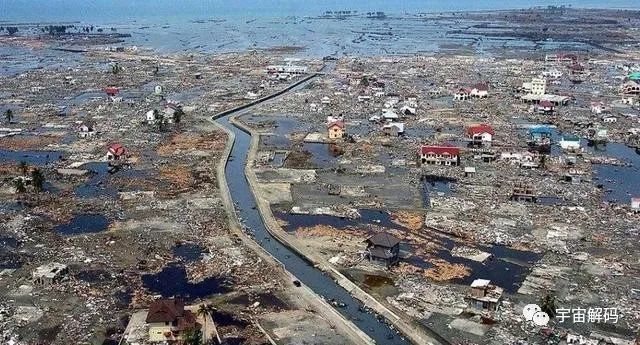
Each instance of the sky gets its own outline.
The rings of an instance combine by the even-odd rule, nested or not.
[[[160,19],[191,19],[218,18],[230,16],[250,17],[263,16],[271,16],[275,17],[317,15],[327,10],[357,10],[361,12],[375,11],[396,12],[430,12],[476,10],[526,8],[533,6],[560,5],[564,4],[580,7],[640,8],[640,0],[590,0],[568,1],[546,0],[492,0],[488,1],[474,0],[437,1],[423,0],[297,0],[86,0],[0,0],[0,21],[40,22],[47,21],[77,21],[92,22],[135,20],[140,21],[156,21]]]

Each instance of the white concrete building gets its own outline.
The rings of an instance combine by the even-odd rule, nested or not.
[[[546,79],[542,78],[533,78],[531,82],[531,94],[538,95],[542,95],[546,94],[546,87],[547,83]]]

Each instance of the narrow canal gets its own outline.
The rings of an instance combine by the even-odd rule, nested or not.
[[[238,216],[242,219],[245,225],[254,235],[257,242],[267,251],[283,264],[286,269],[316,293],[329,301],[335,301],[345,305],[336,307],[338,311],[379,344],[411,344],[385,324],[378,315],[367,312],[362,308],[362,304],[336,283],[331,278],[312,266],[305,260],[281,243],[268,232],[258,210],[254,195],[245,176],[244,169],[250,147],[251,136],[229,122],[229,117],[248,112],[248,108],[225,115],[215,121],[232,131],[235,135],[235,142],[225,169],[225,173],[231,196],[237,207]],[[307,82],[296,87],[296,89],[305,87]]]

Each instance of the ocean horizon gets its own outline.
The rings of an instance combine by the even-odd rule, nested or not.
[[[356,11],[360,13],[372,11],[382,11],[388,13],[434,13],[443,12],[521,9],[544,6],[564,6],[579,8],[597,8],[640,9],[640,2],[631,0],[611,0],[607,1],[595,0],[567,1],[545,0],[529,0],[480,1],[464,0],[443,2],[439,1],[410,0],[400,1],[374,0],[358,0],[349,2],[333,0],[303,1],[295,0],[271,0],[267,1],[255,0],[226,1],[218,0],[186,0],[182,1],[168,0],[97,0],[93,1],[79,0],[1,0],[0,5],[0,21],[5,23],[73,21],[102,24],[130,22],[134,21],[142,23],[171,22],[217,18],[230,18],[310,16],[320,15],[327,11]]]

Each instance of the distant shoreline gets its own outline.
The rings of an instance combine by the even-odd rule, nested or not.
[[[630,6],[626,7],[593,7],[567,6],[563,7],[559,6],[555,8],[547,6],[520,7],[488,9],[448,10],[435,10],[431,11],[427,10],[411,11],[384,11],[372,10],[368,11],[341,9],[333,10],[329,9],[312,14],[310,13],[306,14],[294,15],[285,13],[269,15],[270,14],[253,15],[242,13],[233,13],[221,14],[216,16],[206,17],[195,15],[191,16],[187,15],[176,17],[151,16],[147,17],[112,19],[106,18],[102,20],[81,18],[57,20],[53,19],[48,19],[40,21],[32,19],[18,20],[10,20],[4,19],[0,20],[0,26],[26,26],[56,24],[65,24],[69,25],[78,24],[83,24],[87,25],[93,23],[99,25],[130,24],[134,23],[143,24],[167,22],[167,19],[177,20],[178,23],[183,23],[195,21],[218,20],[222,18],[228,19],[249,20],[254,20],[259,18],[268,19],[304,18],[313,19],[323,19],[327,12],[351,12],[347,17],[367,18],[366,13],[384,12],[386,16],[398,18],[404,16],[428,16],[452,14],[492,14],[506,12],[566,10],[589,11],[636,11],[640,12],[640,5],[634,7]]]

